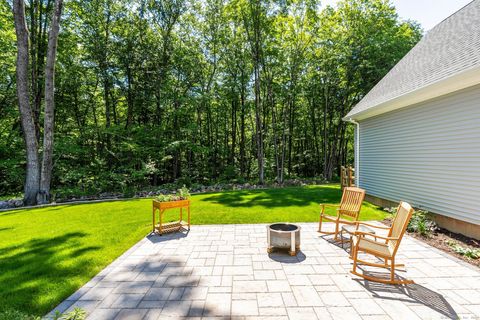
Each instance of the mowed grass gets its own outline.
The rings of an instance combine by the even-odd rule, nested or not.
[[[76,205],[66,205],[51,207],[0,212],[0,309],[14,309],[35,315],[43,315],[71,294],[134,244],[151,231],[151,198]],[[192,196],[191,220],[192,224],[264,223],[281,221],[296,222],[318,222],[319,207],[317,203],[338,203],[342,194],[337,184],[316,186],[201,194]],[[369,203],[364,203],[361,215],[361,220],[372,220],[383,219],[385,213]],[[172,220],[177,216],[177,212],[168,213],[167,219]]]

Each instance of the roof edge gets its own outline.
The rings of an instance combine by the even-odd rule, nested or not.
[[[461,72],[411,91],[407,93],[384,102],[354,114],[348,114],[342,118],[344,121],[353,120],[362,120],[391,111],[429,100],[438,97],[463,89],[473,86],[480,83],[480,65],[478,65]]]

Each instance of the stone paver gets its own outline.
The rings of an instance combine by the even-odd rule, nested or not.
[[[396,259],[406,264],[406,271],[398,271],[396,275],[413,279],[416,284],[401,287],[366,282],[350,274],[351,264],[347,251],[329,241],[332,237],[320,237],[316,231],[317,225],[313,223],[302,223],[302,251],[295,257],[280,253],[266,254],[266,225],[233,225],[193,226],[189,234],[151,235],[140,241],[52,311],[48,316],[53,316],[55,310],[62,312],[81,307],[87,311],[89,319],[135,319],[150,320],[187,318],[192,319],[372,319],[480,319],[480,270],[408,236],[404,238]]]

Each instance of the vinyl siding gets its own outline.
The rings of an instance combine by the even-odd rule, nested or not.
[[[480,225],[480,85],[449,95],[360,121],[360,150],[359,154],[360,168],[359,186],[367,190],[368,194],[391,201],[406,201],[417,207],[447,216]]]

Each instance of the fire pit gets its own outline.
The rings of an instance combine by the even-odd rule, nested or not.
[[[267,226],[267,237],[268,245],[267,252],[270,253],[272,252],[274,248],[284,249],[288,249],[291,256],[295,256],[300,249],[300,227],[296,225],[287,223],[275,223]]]

